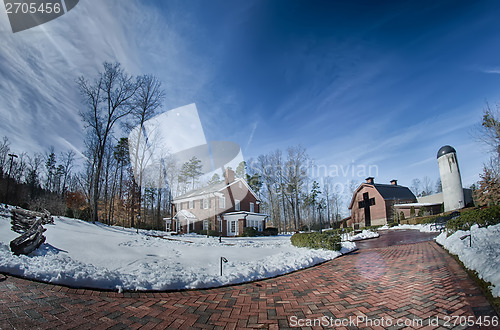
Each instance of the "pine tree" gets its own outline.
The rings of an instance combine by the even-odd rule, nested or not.
[[[184,163],[181,169],[180,173],[180,177],[184,179],[182,180],[187,183],[187,182],[191,181],[192,185],[192,189],[194,189],[195,185],[195,183],[198,177],[204,173],[201,171],[202,167],[201,161],[197,157],[193,156],[188,162]]]

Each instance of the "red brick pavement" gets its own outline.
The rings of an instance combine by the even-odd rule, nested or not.
[[[256,328],[282,329],[307,322],[326,322],[335,326],[342,322],[355,321],[357,317],[371,319],[372,323],[360,322],[359,327],[383,329],[375,326],[384,319],[386,329],[390,319],[393,324],[391,329],[406,328],[396,324],[397,320],[406,321],[421,319],[426,328],[452,328],[443,323],[448,318],[453,322],[453,316],[472,316],[476,318],[496,315],[478,288],[452,257],[434,242],[429,241],[419,243],[362,250],[305,270],[267,280],[235,286],[214,289],[164,293],[121,293],[80,290],[21,279],[8,276],[0,282],[0,329],[68,328],[89,329],[159,329],[170,328],[233,329]],[[435,317],[439,317],[439,325],[429,323],[429,318],[435,321]],[[414,323],[414,328],[420,328],[419,323]]]

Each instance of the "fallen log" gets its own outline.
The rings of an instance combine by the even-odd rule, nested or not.
[[[28,230],[35,224],[37,220],[36,217],[32,216],[24,216],[13,212],[11,216],[11,225],[12,225],[11,229],[16,232],[20,234],[22,234]]]
[[[42,224],[46,224],[53,223],[53,218],[48,210],[43,209],[45,210],[43,212],[39,212],[18,208],[20,209],[12,209],[11,211],[12,215],[17,214],[26,218],[29,218],[38,217],[42,219]]]
[[[45,242],[45,236],[43,236],[43,232],[47,229],[42,228],[41,219],[39,219],[25,232],[20,236],[10,242],[10,247],[12,252],[17,255],[22,254],[28,254],[37,249],[41,244]]]

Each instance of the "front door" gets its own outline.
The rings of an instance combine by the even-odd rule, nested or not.
[[[238,232],[238,220],[228,220],[227,223],[227,235],[230,236],[236,236]]]

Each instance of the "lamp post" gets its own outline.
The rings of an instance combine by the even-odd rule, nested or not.
[[[322,226],[321,211],[323,207],[322,208],[321,201],[318,205],[318,209],[317,207],[318,211],[319,218],[320,228],[320,233],[322,233]]]
[[[6,194],[5,199],[5,203],[8,204],[9,200],[9,190],[11,171],[13,166],[13,162],[14,158],[18,158],[18,156],[14,154],[8,154],[8,155],[10,158],[10,164],[8,176],[7,181]]]
[[[228,261],[225,257],[221,257],[220,260],[220,276],[223,276],[223,263],[227,263]]]

